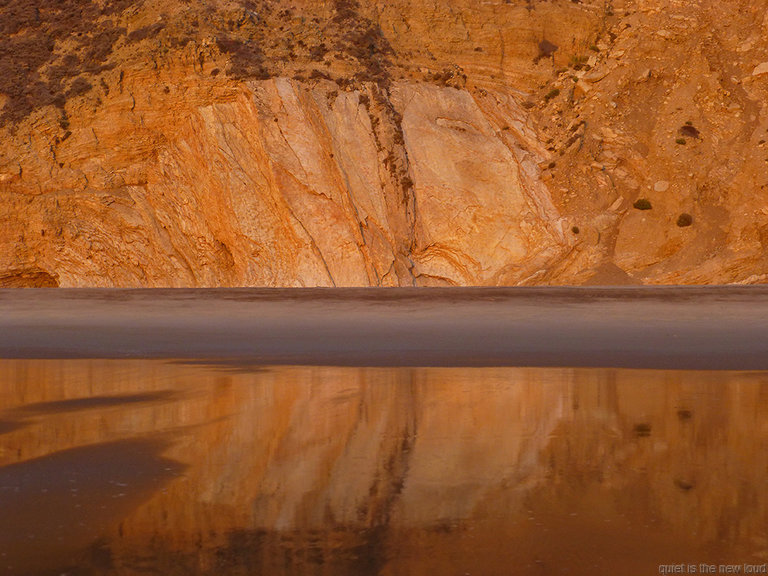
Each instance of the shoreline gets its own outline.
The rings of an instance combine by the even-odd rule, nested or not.
[[[768,286],[661,286],[653,287],[431,288],[187,289],[0,289],[0,358],[146,358],[222,360],[270,365],[599,367],[614,368],[729,370],[768,370]]]

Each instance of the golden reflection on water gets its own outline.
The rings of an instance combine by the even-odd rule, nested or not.
[[[0,363],[0,572],[11,574],[322,574],[335,575],[658,574],[659,564],[692,563],[762,564],[768,561],[768,373],[606,370],[598,369],[261,367],[154,361],[4,361]]]

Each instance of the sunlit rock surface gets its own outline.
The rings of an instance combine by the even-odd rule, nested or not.
[[[507,123],[522,119],[521,110],[509,94],[487,95],[478,102],[467,91],[424,84],[393,84],[394,105],[373,85],[342,93],[326,84],[311,87],[286,78],[254,82],[239,89],[230,99],[195,108],[185,104],[176,118],[169,118],[166,108],[149,103],[139,117],[101,110],[85,132],[71,135],[56,158],[63,161],[72,155],[79,169],[58,169],[55,176],[45,178],[48,189],[39,194],[12,194],[2,208],[7,211],[9,249],[3,253],[7,270],[21,262],[18,274],[57,269],[59,285],[182,286],[342,286],[436,284],[515,284],[562,258],[569,246],[546,188],[537,181],[536,152],[525,151],[530,134],[510,132]],[[392,114],[403,115],[399,125],[387,125]],[[115,161],[126,167],[114,173]],[[29,212],[31,221],[17,216]],[[69,189],[57,189],[65,181]]]
[[[226,0],[192,3],[170,0],[41,3],[37,0],[11,0],[0,11],[0,286],[292,286],[733,283],[764,283],[767,276],[768,113],[768,7],[748,0],[685,2],[654,0],[379,2],[344,0],[323,3],[274,0]]]

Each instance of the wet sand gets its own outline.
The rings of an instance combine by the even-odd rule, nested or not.
[[[768,468],[764,465],[768,442],[768,372],[538,368],[467,368],[245,367],[159,360],[0,360],[0,437],[0,574],[11,576],[214,576],[257,574],[281,576],[373,576],[474,575],[651,576],[667,563],[763,565],[768,559]]]
[[[642,287],[624,288],[273,289],[153,290],[64,289],[0,290],[0,358],[204,358],[236,363],[371,366],[550,366],[685,369],[768,369],[768,287]]]

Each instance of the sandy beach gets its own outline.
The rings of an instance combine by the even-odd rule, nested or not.
[[[529,288],[391,289],[301,289],[131,290],[76,289],[0,290],[0,358],[191,358],[269,364],[380,366],[552,366],[681,369],[768,369],[768,287],[645,288]]]

